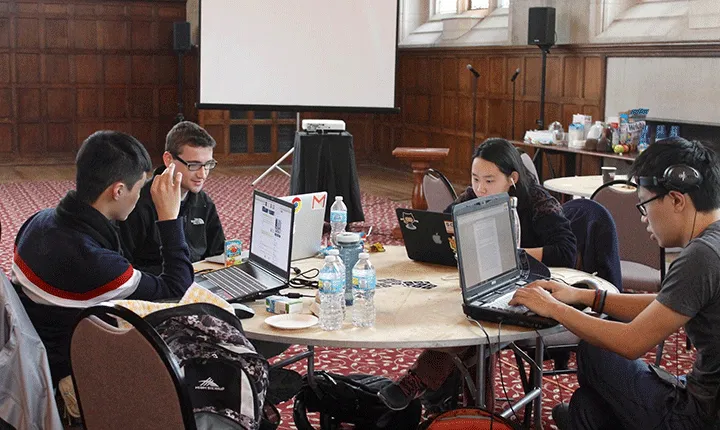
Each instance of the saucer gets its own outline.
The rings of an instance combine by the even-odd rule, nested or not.
[[[273,327],[281,329],[301,329],[310,327],[318,323],[318,319],[315,315],[294,313],[292,314],[281,314],[267,317],[264,322]]]

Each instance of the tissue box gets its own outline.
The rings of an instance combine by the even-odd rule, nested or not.
[[[270,313],[279,314],[301,313],[303,309],[303,303],[302,299],[292,299],[282,296],[273,296],[266,297],[266,311]]]

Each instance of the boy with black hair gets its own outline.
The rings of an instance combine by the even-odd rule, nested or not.
[[[218,164],[213,158],[213,152],[216,142],[201,126],[189,121],[184,121],[177,124],[168,132],[163,157],[164,164],[153,173],[157,176],[171,166],[184,175],[181,183],[182,199],[179,216],[183,219],[185,240],[188,245],[191,261],[195,262],[224,252],[225,235],[214,202],[202,189],[210,171]],[[142,189],[138,203],[126,221],[120,223],[120,235],[125,255],[137,269],[160,274],[162,261],[160,249],[160,236],[156,226],[157,214],[148,184]]]
[[[76,157],[76,189],[69,191],[55,209],[45,209],[31,216],[21,227],[16,238],[12,274],[12,282],[30,318],[47,350],[53,385],[70,375],[69,343],[75,320],[82,309],[113,299],[157,300],[182,296],[193,281],[193,272],[184,238],[182,223],[177,218],[180,205],[180,183],[183,175],[171,168],[152,181],[151,192],[158,214],[157,226],[162,243],[163,274],[156,276],[136,270],[123,256],[114,221],[124,220],[134,208],[151,166],[150,158],[142,144],[130,135],[113,131],[97,131],[84,141]]]
[[[671,264],[658,294],[609,294],[574,288],[552,281],[539,281],[517,291],[510,304],[526,306],[540,315],[554,318],[582,339],[577,352],[579,389],[574,392],[569,405],[561,403],[552,410],[559,428],[584,429],[638,428],[647,429],[696,429],[712,427],[718,420],[717,402],[720,383],[720,286],[720,160],[717,154],[703,144],[679,138],[672,138],[655,143],[636,158],[629,176],[639,183],[637,207],[648,231],[661,247],[684,247],[679,257]],[[692,370],[685,376],[673,375],[649,365],[638,358],[682,327],[698,351]],[[596,318],[572,308],[570,304],[582,304],[615,318],[617,321]]]

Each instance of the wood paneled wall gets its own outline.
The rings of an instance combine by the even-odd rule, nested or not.
[[[173,21],[185,21],[185,0],[103,2],[88,0],[0,0],[0,164],[40,164],[72,161],[79,144],[92,132],[99,129],[114,129],[131,133],[145,143],[151,154],[159,154],[163,148],[165,135],[171,126],[178,111],[176,98],[178,59],[172,49]],[[197,77],[197,57],[191,56],[185,58],[185,116],[198,118],[194,108]]]
[[[359,148],[360,142],[356,138],[356,150],[365,154],[374,154],[383,164],[401,166],[390,154],[395,146],[447,147],[451,149],[449,157],[438,167],[454,179],[467,181],[472,151],[471,137],[472,121],[472,75],[465,67],[471,63],[480,73],[477,83],[476,139],[478,144],[487,137],[511,137],[512,84],[510,78],[517,67],[522,69],[516,83],[515,139],[521,139],[526,129],[534,129],[538,118],[541,82],[541,51],[533,47],[490,47],[459,50],[452,49],[400,50],[398,67],[398,94],[401,111],[400,115],[374,115],[373,120],[373,139],[362,141],[367,147]],[[603,111],[605,57],[602,53],[557,49],[547,58],[545,125],[557,119],[567,128],[573,113],[583,112],[598,119]]]

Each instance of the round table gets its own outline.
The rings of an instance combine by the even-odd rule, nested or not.
[[[575,196],[590,198],[595,191],[603,184],[602,175],[592,175],[590,176],[579,176],[555,178],[544,181],[543,185],[547,190]],[[623,188],[629,191],[635,191],[635,188],[623,185],[616,185],[615,188]],[[627,175],[616,175],[616,179],[627,179]]]
[[[542,361],[542,345],[540,337],[562,331],[563,327],[557,326],[541,330],[505,325],[498,331],[498,324],[487,322],[474,322],[466,318],[462,309],[462,297],[457,268],[412,261],[408,258],[404,246],[385,246],[386,252],[371,254],[370,260],[375,267],[377,279],[390,278],[405,280],[428,281],[438,286],[427,289],[398,286],[377,289],[375,294],[376,322],[373,328],[355,328],[351,322],[351,312],[347,312],[343,328],[336,331],[324,331],[317,325],[308,328],[293,330],[277,329],[265,323],[265,319],[272,315],[265,310],[264,301],[257,301],[251,304],[256,313],[254,317],[242,320],[244,330],[248,338],[281,343],[307,345],[309,350],[301,358],[285,360],[291,362],[308,357],[308,375],[314,372],[312,354],[314,346],[357,348],[443,348],[461,346],[478,346],[478,357],[485,357],[490,346],[499,347],[513,341],[536,339],[536,361]],[[552,275],[569,283],[590,277],[595,278],[602,287],[617,291],[610,283],[602,279],[577,270],[564,268],[552,268]],[[539,429],[542,388],[542,374],[537,371],[533,383],[534,389],[525,395],[525,402],[533,401],[536,424]],[[484,406],[485,375],[484,360],[478,359],[476,399],[479,406]],[[303,271],[323,266],[323,259],[311,258],[292,263]],[[313,297],[307,297],[304,301],[304,313],[308,313]],[[303,294],[313,295],[315,290],[285,289]],[[509,409],[502,413],[508,415],[513,411]]]

